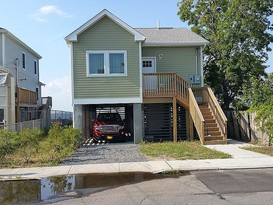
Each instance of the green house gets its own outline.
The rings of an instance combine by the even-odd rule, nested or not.
[[[169,140],[178,141],[199,138],[203,144],[226,143],[227,133],[227,120],[212,91],[208,86],[204,86],[203,69],[203,49],[209,42],[188,29],[180,28],[133,28],[107,10],[103,10],[77,29],[68,35],[65,39],[70,49],[72,84],[72,93],[74,113],[74,127],[81,129],[86,138],[92,137],[92,119],[96,118],[99,113],[112,112],[119,112],[125,123],[129,134],[128,139],[138,143],[142,140],[149,140],[156,141]]]

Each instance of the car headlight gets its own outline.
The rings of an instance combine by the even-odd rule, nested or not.
[[[101,130],[103,128],[100,126],[95,126],[95,130]]]

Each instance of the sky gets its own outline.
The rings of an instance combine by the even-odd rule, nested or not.
[[[158,19],[161,27],[181,27],[190,28],[186,23],[181,21],[177,15],[178,9],[177,4],[178,0],[139,0],[135,1],[129,0],[8,0],[0,0],[0,26],[8,30],[43,57],[40,61],[40,81],[46,84],[42,91],[42,96],[52,96],[53,100],[53,105],[52,109],[57,110],[72,111],[71,84],[71,80],[69,58],[69,50],[64,38],[91,18],[104,9],[107,9],[132,27],[156,27]],[[269,52],[269,58],[268,65],[272,65],[265,71],[273,72],[273,52]]]

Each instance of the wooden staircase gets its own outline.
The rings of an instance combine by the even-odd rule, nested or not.
[[[190,87],[189,83],[175,73],[143,73],[143,98],[171,98],[173,106],[173,119],[177,119],[177,103],[185,108],[189,113],[188,118],[186,115],[187,125],[187,131],[190,139],[193,139],[193,123],[197,133],[202,144],[226,144],[227,140],[227,120],[211,88],[207,86],[203,87]],[[177,120],[173,120],[173,134],[174,142],[177,142]]]
[[[206,145],[217,144],[226,144],[226,141],[224,137],[221,133],[220,128],[218,125],[208,104],[202,104],[200,105],[199,106],[200,110],[203,116],[205,121],[204,132],[204,143],[202,143]]]

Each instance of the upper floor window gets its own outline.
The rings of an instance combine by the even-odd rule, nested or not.
[[[123,76],[127,75],[127,52],[125,51],[119,51],[116,50],[112,51],[87,51],[87,76]]]
[[[25,53],[22,53],[22,68],[25,69],[26,69],[26,57]]]
[[[34,74],[37,75],[37,62],[38,61],[34,60]]]

